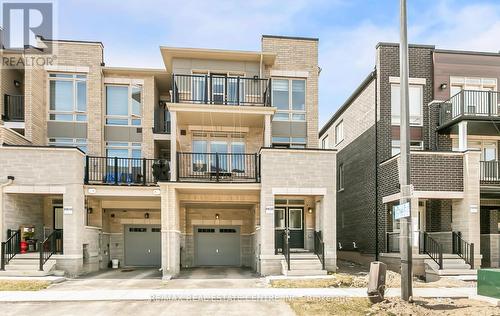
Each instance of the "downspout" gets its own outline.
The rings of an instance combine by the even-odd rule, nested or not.
[[[0,186],[0,235],[0,241],[3,241],[3,235],[4,237],[3,231],[4,233],[3,227],[4,221],[3,202],[3,193],[4,187],[8,186],[12,184],[15,178],[12,176],[8,176],[7,178],[7,182],[5,183],[1,183]]]
[[[377,114],[378,110],[378,87],[377,74],[375,69],[374,73],[375,79],[375,137],[375,194],[375,261],[379,261],[379,223],[378,216],[379,218],[378,205],[378,128],[377,124],[378,116]]]

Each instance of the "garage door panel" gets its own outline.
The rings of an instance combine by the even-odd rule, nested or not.
[[[195,240],[196,252],[196,265],[201,266],[240,266],[240,235],[238,227],[198,227],[194,229],[196,234]]]
[[[125,252],[124,259],[126,266],[161,266],[161,238],[160,227],[156,225],[126,225],[124,228],[124,248]]]

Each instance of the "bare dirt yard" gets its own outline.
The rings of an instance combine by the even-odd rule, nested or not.
[[[368,283],[368,268],[348,261],[338,260],[339,269],[336,273],[332,273],[330,278],[318,279],[310,279],[276,280],[271,280],[271,286],[277,288],[343,288],[347,287],[366,288]],[[469,282],[453,279],[449,279],[443,278],[435,282],[426,282],[417,278],[414,278],[413,286],[421,288],[454,287],[472,287],[476,286],[475,282]],[[399,273],[388,270],[386,274],[386,288],[399,288],[401,283],[401,277]]]
[[[470,315],[500,315],[500,308],[489,305],[483,302],[467,299],[417,299],[412,303],[405,302],[398,298],[393,298],[387,299],[381,303],[373,304],[366,298],[335,298],[322,300],[314,299],[299,299],[287,301],[296,314],[300,316],[343,315],[459,315],[463,316]]]

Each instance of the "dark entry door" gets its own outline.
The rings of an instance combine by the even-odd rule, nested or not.
[[[290,248],[304,248],[304,207],[275,207],[275,249],[283,249],[285,229],[289,229],[289,244]]]

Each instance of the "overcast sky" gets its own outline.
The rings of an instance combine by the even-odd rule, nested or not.
[[[179,0],[173,1],[147,0],[58,0],[58,37],[62,39],[94,40],[103,42],[105,49],[105,61],[108,66],[163,67],[159,49],[159,45],[247,50],[259,50],[261,34],[316,37],[320,38],[319,61],[322,69],[319,90],[320,128],[374,67],[376,42],[397,41],[399,24],[399,0],[278,0],[210,1]],[[409,42],[435,45],[439,48],[489,51],[498,52],[500,48],[500,0],[408,0],[409,30]]]

